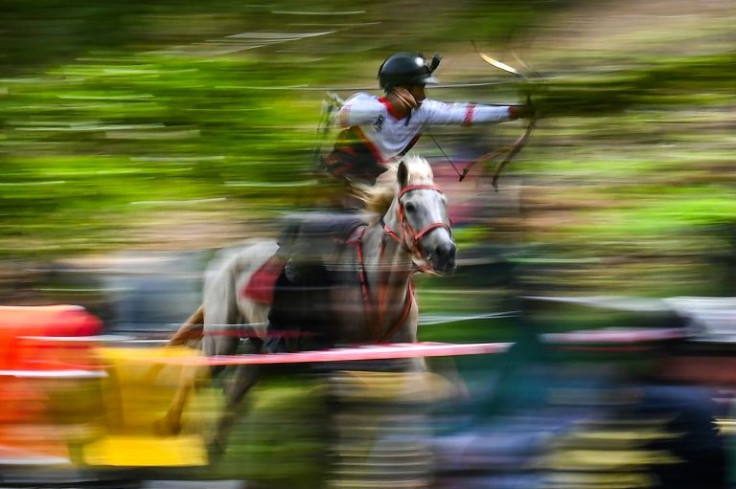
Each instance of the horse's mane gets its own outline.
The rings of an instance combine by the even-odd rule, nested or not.
[[[408,176],[407,181],[411,183],[433,183],[433,174],[430,165],[426,159],[414,154],[407,154],[400,161],[387,165],[387,171],[380,175],[375,185],[371,186],[366,184],[355,183],[352,185],[354,195],[363,203],[366,210],[379,216],[383,216],[388,210],[399,189],[397,177],[399,163],[403,162],[408,170]]]

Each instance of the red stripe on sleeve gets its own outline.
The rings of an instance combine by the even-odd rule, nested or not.
[[[475,108],[476,104],[468,104],[466,107],[465,117],[463,123],[464,126],[468,126],[472,124],[473,114],[474,116]]]

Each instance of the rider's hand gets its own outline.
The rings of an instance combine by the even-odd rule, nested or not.
[[[512,106],[509,111],[512,119],[528,119],[533,118],[536,112],[536,109],[530,98],[528,97],[525,104],[523,105]]]
[[[406,88],[400,87],[394,87],[388,94],[386,98],[395,110],[403,114],[409,114],[413,109],[417,108],[418,104],[415,98]]]

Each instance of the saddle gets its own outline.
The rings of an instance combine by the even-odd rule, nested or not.
[[[334,345],[328,330],[332,320],[329,294],[331,289],[341,282],[339,274],[344,272],[331,267],[328,258],[335,255],[357,228],[366,224],[363,218],[351,213],[310,213],[290,218],[278,239],[279,249],[253,276],[242,293],[253,300],[271,305],[269,316],[269,331],[271,339],[266,342],[265,349],[270,352],[300,351],[326,348]]]
[[[276,254],[264,263],[252,276],[241,292],[243,296],[260,303],[272,304],[274,300],[274,292],[280,276],[285,273],[292,284],[302,282],[298,275],[304,275],[307,281],[325,266],[324,257],[332,253],[359,227],[366,223],[363,219],[353,214],[310,213],[305,215],[293,217],[288,220],[278,240],[279,248]]]
[[[299,253],[303,253],[308,257],[324,256],[326,252],[331,252],[353,233],[355,229],[363,225],[367,224],[362,217],[352,212],[315,212],[296,215],[289,218],[279,238],[278,243],[280,247],[279,254],[285,254],[298,257]],[[286,254],[281,250],[287,250]]]

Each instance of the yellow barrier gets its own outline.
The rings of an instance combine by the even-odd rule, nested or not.
[[[182,384],[195,382],[201,385],[207,381],[208,369],[200,367],[155,363],[154,358],[184,358],[198,355],[198,351],[185,347],[164,347],[160,348],[99,348],[100,361],[106,366],[107,377],[102,384],[102,395],[105,407],[104,432],[102,436],[82,447],[84,464],[98,466],[136,467],[153,466],[186,466],[205,465],[207,461],[204,433],[210,425],[217,411],[217,398],[210,389],[196,390],[191,394],[183,418],[182,432],[175,435],[162,435],[161,424],[173,399]]]

